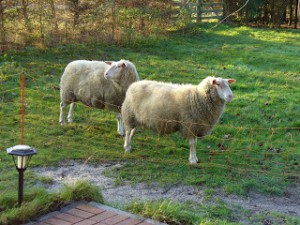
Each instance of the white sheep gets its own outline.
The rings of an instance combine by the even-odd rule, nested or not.
[[[193,85],[187,84],[183,85],[143,80],[132,84],[127,91],[126,96],[121,109],[125,132],[124,148],[126,153],[131,150],[131,142],[138,125],[142,125],[147,128],[151,129],[161,134],[165,134],[179,131],[183,137],[189,139],[190,151],[189,162],[193,164],[197,163],[198,159],[196,155],[196,145],[197,137],[201,137],[210,134],[214,126],[217,122],[223,112],[226,102],[230,102],[233,98],[233,94],[229,86],[230,83],[235,83],[235,79],[227,79],[211,77],[207,77],[198,85]]]
[[[127,60],[121,60],[117,62],[90,61],[84,60],[76,60],[67,65],[61,78],[60,85],[60,97],[61,97],[59,122],[64,125],[64,110],[66,106],[70,104],[70,108],[67,116],[68,122],[72,122],[73,113],[75,102],[79,101],[88,106],[102,109],[106,108],[115,111],[118,124],[118,132],[120,135],[124,135],[124,130],[120,111],[122,102],[124,101],[126,91],[131,84],[139,79],[137,71],[133,63]]]

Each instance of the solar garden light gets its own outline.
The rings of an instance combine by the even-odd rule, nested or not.
[[[27,145],[17,145],[6,149],[8,150],[7,151],[7,153],[11,155],[13,155],[12,156],[15,166],[19,173],[18,200],[19,207],[21,206],[23,199],[23,178],[24,172],[27,168],[30,162],[32,156],[37,153],[35,149]]]

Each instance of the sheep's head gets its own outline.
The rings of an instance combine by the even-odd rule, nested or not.
[[[105,79],[118,79],[121,75],[122,74],[124,69],[127,67],[127,63],[126,60],[119,60],[121,61],[113,62],[106,62],[106,63],[111,66],[105,71],[104,75]]]
[[[211,83],[215,88],[217,90],[218,96],[226,102],[228,102],[232,101],[233,97],[233,93],[229,85],[236,82],[237,81],[233,79],[229,79],[217,78],[211,77],[210,81]]]

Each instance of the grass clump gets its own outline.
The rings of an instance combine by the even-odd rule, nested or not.
[[[176,203],[170,200],[162,200],[160,201],[137,202],[130,203],[132,204],[128,206],[127,205],[127,210],[131,211],[133,213],[138,214],[157,220],[170,224],[187,224],[185,225],[193,224],[193,222],[197,221],[199,215],[196,215],[195,212],[190,211],[187,206],[179,203]]]
[[[230,222],[230,220],[233,220],[233,214],[232,210],[228,208],[223,204],[219,204],[211,206],[197,205],[193,204],[176,202],[171,200],[155,200],[157,201],[138,202],[136,201],[127,206],[126,209],[136,214],[140,214],[140,215],[172,225],[196,225],[205,224],[209,225],[226,224],[239,224],[234,222]]]
[[[104,203],[103,195],[102,195],[97,186],[92,185],[85,181],[77,181],[74,186],[67,185],[61,190],[60,194],[61,198],[67,201],[78,201],[82,200],[89,201],[95,201],[100,203]]]
[[[34,189],[24,193],[24,200],[20,208],[17,204],[17,198],[16,193],[7,192],[5,196],[0,196],[0,206],[2,211],[0,211],[0,224],[6,225],[7,224],[18,224],[23,223],[37,217],[53,211],[57,210],[66,205],[74,201],[96,201],[102,203],[104,202],[103,197],[100,191],[97,187],[90,184],[84,181],[79,181],[73,186],[66,185],[57,193],[49,193],[43,189]]]
[[[172,225],[221,225],[262,224],[281,224],[294,225],[299,224],[300,220],[299,218],[288,215],[266,211],[262,213],[253,212],[252,210],[246,210],[238,205],[229,205],[220,200],[217,200],[209,203],[206,201],[197,204],[193,203],[185,202],[184,203],[171,200],[156,200],[143,202],[139,201],[135,201],[124,207],[127,210],[140,215]]]

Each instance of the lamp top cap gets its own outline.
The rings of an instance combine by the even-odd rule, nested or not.
[[[33,148],[27,145],[17,145],[6,149],[8,154],[20,156],[27,156],[32,155],[37,153],[36,149]]]

